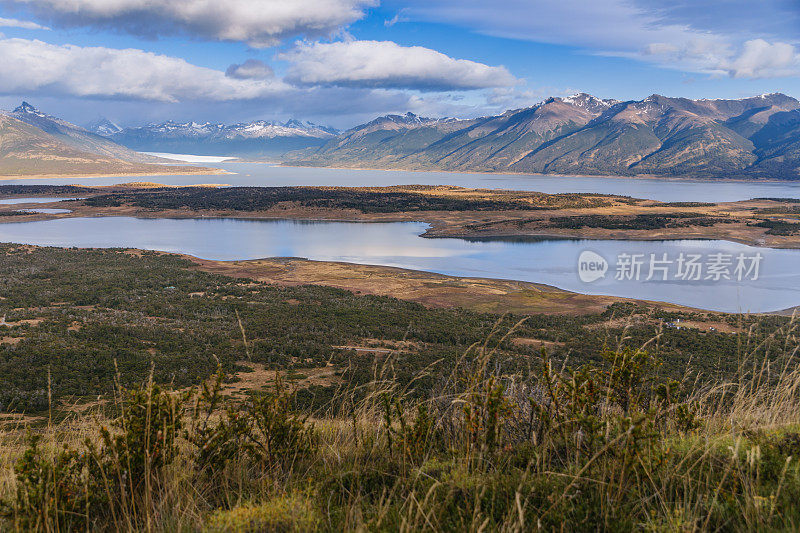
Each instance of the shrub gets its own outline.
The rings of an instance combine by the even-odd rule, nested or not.
[[[12,501],[3,502],[2,509],[5,516],[13,521],[15,528],[23,530],[55,529],[64,531],[86,528],[90,510],[97,510],[99,506],[106,503],[102,492],[89,475],[86,456],[65,446],[52,453],[44,452],[40,446],[41,435],[29,435],[27,448],[15,466],[16,490]]]

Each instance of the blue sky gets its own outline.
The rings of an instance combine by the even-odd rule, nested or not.
[[[586,92],[605,98],[640,99],[654,93],[695,98],[735,98],[776,91],[800,98],[800,3],[796,0],[557,0],[226,0],[0,0],[0,56],[5,72],[0,79],[0,106],[8,108],[25,99],[46,111],[82,124],[103,115],[126,126],[167,119],[228,122],[257,119],[280,120],[295,118],[347,128],[381,114],[410,111],[427,116],[478,116],[531,105],[547,97]]]

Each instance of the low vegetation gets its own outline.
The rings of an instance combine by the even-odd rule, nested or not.
[[[492,362],[505,341],[523,322],[507,328],[497,324],[483,342],[472,344],[426,394],[419,397],[393,377],[394,355],[375,360],[373,377],[360,397],[341,391],[343,398],[312,418],[297,405],[296,393],[278,374],[269,386],[237,401],[222,394],[223,372],[190,390],[166,390],[148,380],[130,389],[117,385],[114,401],[91,419],[86,415],[40,429],[21,440],[19,432],[0,435],[9,450],[2,465],[6,472],[1,511],[5,529],[32,531],[140,530],[157,531],[519,531],[542,530],[678,531],[691,530],[796,530],[800,522],[797,499],[800,494],[800,402],[800,371],[793,351],[766,365],[745,358],[735,380],[703,386],[662,376],[658,359],[646,347],[603,349],[599,363],[574,366],[554,363],[544,352],[532,362],[530,375],[501,372]],[[786,339],[795,334],[793,321],[773,334]]]
[[[759,227],[768,228],[766,234],[770,235],[787,236],[795,235],[800,233],[800,223],[794,222],[789,222],[781,220],[765,219],[752,225]]]
[[[332,367],[337,381],[346,383],[360,395],[372,378],[374,352],[354,349],[379,341],[388,349],[405,342],[394,363],[396,379],[404,385],[413,382],[419,394],[435,386],[435,377],[416,377],[419,368],[432,366],[437,373],[450,367],[467,346],[487,336],[499,315],[458,309],[437,309],[389,297],[360,295],[338,289],[313,285],[281,286],[203,272],[187,259],[175,255],[113,249],[85,250],[0,245],[0,317],[5,316],[0,329],[0,412],[40,413],[47,408],[49,396],[60,404],[110,394],[118,370],[125,386],[142,381],[154,364],[156,383],[185,387],[196,385],[213,374],[219,364],[228,375],[247,369],[241,362],[264,365],[268,369],[307,371]],[[530,316],[515,334],[551,344],[555,360],[596,361],[603,345],[622,337],[632,346],[646,342],[664,323],[693,319],[692,313],[673,313],[618,303],[602,313],[576,316],[542,314]],[[680,376],[689,364],[707,380],[729,376],[737,367],[738,334],[701,328],[664,328],[658,351],[669,373]],[[528,361],[539,348],[506,340],[496,354],[496,365],[506,371],[528,371]],[[753,340],[765,341],[772,330],[788,321],[788,317],[747,317],[723,315],[717,318],[741,330],[752,329]],[[320,405],[330,400],[338,384],[322,383],[303,389],[299,394],[304,405]],[[774,357],[775,343],[764,342],[757,353],[764,358]]]
[[[367,213],[385,213],[415,211],[473,211],[528,210],[597,207],[609,205],[612,197],[605,197],[601,195],[524,193],[524,192],[496,194],[489,191],[475,191],[453,187],[406,186],[375,189],[334,187],[290,187],[170,188],[123,192],[101,195],[86,200],[87,205],[95,207],[115,207],[130,205],[141,208],[159,210],[181,209],[186,210],[214,210],[261,211],[289,204],[307,208],[330,209],[352,209]]]
[[[800,378],[796,321],[791,317],[715,315],[712,329],[703,313],[661,311],[631,303],[613,305],[604,313],[582,316],[501,316],[458,309],[434,309],[386,297],[365,296],[318,286],[283,287],[203,272],[187,258],[132,250],[78,250],[1,245],[0,276],[2,409],[7,417],[0,434],[0,529],[26,531],[343,531],[707,530],[795,530],[800,523],[796,501],[800,493]]]
[[[736,221],[730,217],[710,216],[699,213],[669,213],[667,214],[644,214],[628,216],[624,215],[591,215],[560,217],[552,217],[547,224],[549,227],[565,229],[597,228],[619,230],[647,230],[671,228],[679,228],[697,226],[711,226],[721,223],[732,223]]]

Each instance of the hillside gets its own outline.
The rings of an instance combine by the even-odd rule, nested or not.
[[[69,142],[64,138],[70,135],[66,132],[54,135],[10,115],[0,114],[0,176],[72,175],[117,174],[162,174],[173,172],[180,174],[193,173],[212,170],[193,167],[177,167],[123,160],[108,153],[113,150],[96,144],[93,148],[102,153],[90,153],[88,144],[92,137],[85,137],[85,150],[74,146],[83,142],[79,138],[73,142]],[[117,147],[123,152],[124,147]]]
[[[113,142],[106,138],[56,117],[47,114],[39,110],[27,102],[22,102],[9,116],[35,127],[52,136],[56,139],[73,148],[83,152],[87,152],[105,157],[136,163],[168,163],[169,161],[137,152]]]
[[[777,179],[800,179],[800,101],[782,94],[772,94],[737,100],[693,100],[653,95],[640,101],[601,100],[585,93],[566,98],[551,98],[531,108],[509,111],[500,115],[468,120],[420,118],[410,113],[404,116],[389,115],[349,130],[318,149],[291,154],[289,164],[309,166],[339,166],[461,171],[608,175],[645,175],[687,177]]]

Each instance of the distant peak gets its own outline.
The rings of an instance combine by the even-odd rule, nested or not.
[[[86,129],[100,135],[108,136],[113,135],[122,131],[121,127],[107,118],[101,116],[86,125]]]
[[[556,98],[551,98],[543,103],[547,104],[555,101],[559,101],[569,105],[587,110],[594,113],[602,113],[608,108],[618,103],[618,100],[604,100],[584,92],[580,92],[571,96]]]
[[[39,110],[29,103],[25,101],[23,101],[20,106],[19,106],[13,111],[16,113],[23,113],[38,114]]]

